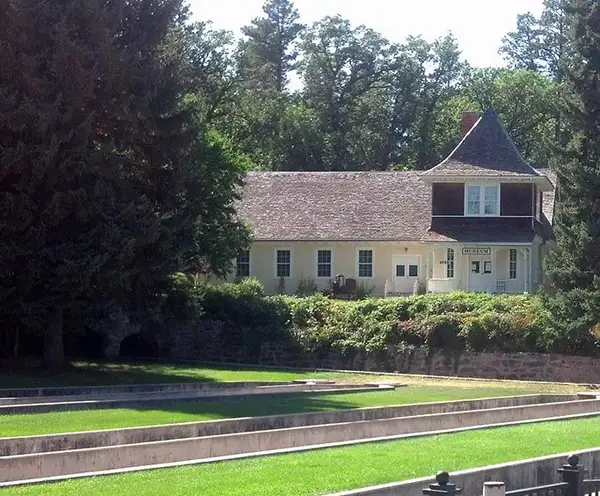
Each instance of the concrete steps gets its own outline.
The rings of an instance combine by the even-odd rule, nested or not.
[[[372,408],[342,411],[239,419],[83,433],[6,439],[0,440],[0,486],[16,484],[48,478],[66,478],[74,476],[95,475],[122,470],[135,470],[175,464],[203,463],[225,458],[262,455],[280,451],[303,450],[441,432],[570,417],[600,415],[600,399],[579,399],[574,395],[529,395],[529,396]]]
[[[568,401],[576,397],[569,395],[527,395],[525,396],[453,401],[441,403],[430,403],[364,408],[336,411],[303,413],[194,422],[176,424],[57,434],[40,436],[9,438],[0,438],[0,456],[6,456],[111,446],[187,438],[229,434],[277,429],[385,419],[420,415],[478,410],[515,406],[521,406]]]

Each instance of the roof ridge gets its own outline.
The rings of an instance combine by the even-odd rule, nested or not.
[[[446,158],[441,162],[432,168],[425,171],[426,173],[434,170],[446,163],[455,152],[455,151],[459,149],[462,144],[473,131],[479,124],[482,121],[483,117],[482,115],[469,130],[461,139],[459,142]]]
[[[290,175],[323,175],[327,174],[329,175],[352,174],[358,175],[363,174],[393,174],[397,175],[404,174],[413,174],[423,172],[419,170],[397,171],[382,171],[378,170],[352,171],[256,171],[252,170],[245,173],[250,174],[262,174],[269,175],[273,174]]]

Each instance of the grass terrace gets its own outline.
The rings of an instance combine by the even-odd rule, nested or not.
[[[75,362],[70,369],[53,376],[34,368],[18,369],[0,376],[1,387],[29,387],[53,385],[91,385],[204,381],[220,382],[227,381],[290,381],[297,378],[325,378],[343,382],[388,381],[408,383],[409,386],[390,391],[364,392],[333,394],[308,394],[278,397],[235,397],[201,400],[191,403],[164,405],[148,408],[74,411],[0,416],[0,437],[12,437],[178,423],[238,417],[339,410],[356,408],[527,394],[546,392],[572,392],[581,388],[570,385],[541,384],[511,381],[491,381],[460,379],[444,379],[405,375],[385,376],[269,369],[249,367],[202,366],[152,363],[133,364],[129,363]]]
[[[201,494],[205,496],[279,496],[284,495],[311,496],[435,474],[441,468],[451,471],[600,446],[600,417],[580,420],[559,421],[441,435],[379,443],[370,443],[331,449],[169,469],[164,469],[103,477],[80,479],[51,484],[8,488],[3,490],[3,496],[30,496],[42,494],[46,496],[83,496],[101,494],[116,496],[135,496],[142,494],[149,496],[186,496],[190,494]]]
[[[535,389],[511,388],[477,387],[472,388],[433,386],[422,386],[401,388],[391,391],[322,395],[312,395],[308,394],[278,397],[242,397],[207,400],[190,403],[166,405],[150,409],[109,409],[0,416],[0,437],[10,437],[72,432],[201,421],[226,418],[340,410],[367,407],[456,400],[535,393]]]

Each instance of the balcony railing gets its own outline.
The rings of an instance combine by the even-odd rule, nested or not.
[[[430,278],[427,283],[427,288],[428,292],[437,293],[448,293],[454,291],[458,289],[458,280],[453,278]]]

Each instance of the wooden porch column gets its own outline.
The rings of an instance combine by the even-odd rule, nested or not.
[[[493,284],[492,290],[492,294],[496,294],[498,289],[498,285],[497,280],[498,282],[497,269],[497,247],[493,246],[492,249],[492,286]]]
[[[530,293],[531,291],[531,256],[529,247],[524,249],[525,266],[526,270],[525,271],[525,292]]]

